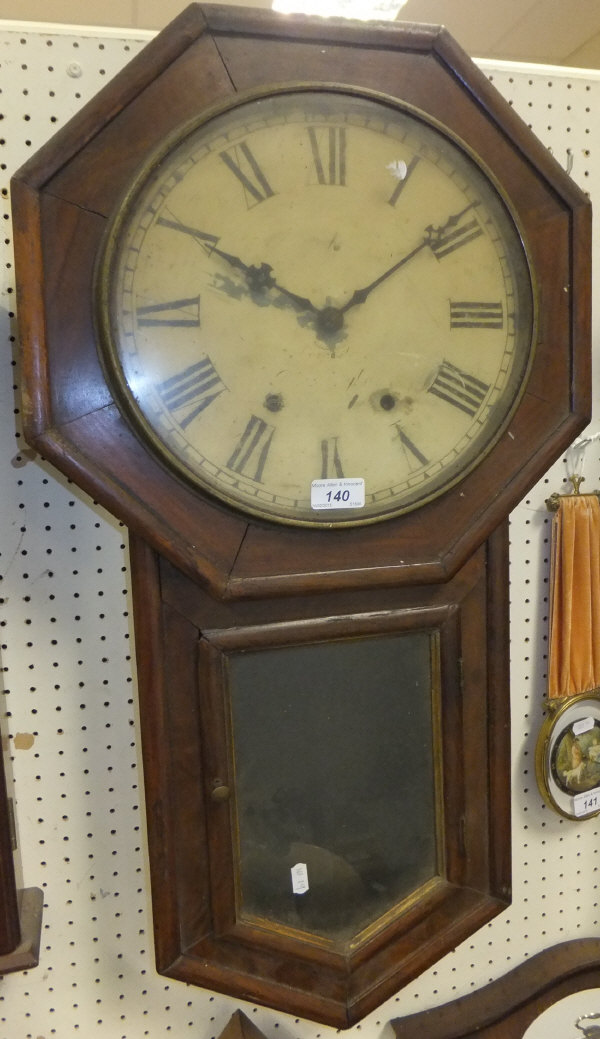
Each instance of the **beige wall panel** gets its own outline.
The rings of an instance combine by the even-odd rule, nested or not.
[[[135,26],[139,28],[150,29],[161,29],[187,6],[185,0],[134,0],[134,5],[137,10]],[[219,0],[219,2],[228,5],[235,3],[239,6],[249,6],[271,8],[271,0]]]
[[[162,29],[187,6],[185,0],[134,0],[135,14],[135,26],[147,29]]]
[[[598,0],[578,0],[573,4],[560,0],[540,0],[531,7],[527,8],[506,34],[498,40],[496,50],[503,50],[507,58],[540,62],[552,62],[559,46],[562,60],[581,46],[591,37],[597,34],[600,28],[600,12]]]
[[[484,57],[494,52],[494,45],[498,39],[505,35],[518,20],[531,8],[536,7],[536,0],[462,0],[409,0],[399,14],[403,20],[444,25],[469,53]]]
[[[399,17],[405,20],[445,25],[470,55],[482,58],[517,60],[591,68],[600,67],[600,0],[515,0],[408,0]],[[160,30],[187,5],[188,0],[0,0],[0,19],[20,21],[152,30]],[[270,7],[272,0],[220,0],[225,4],[238,3],[242,6]]]
[[[600,31],[595,36],[588,40],[580,47],[575,51],[566,56],[565,61],[565,65],[571,65],[575,67],[596,69],[600,67]]]
[[[47,22],[57,22],[75,25],[91,25],[125,27],[131,27],[137,24],[134,20],[139,5],[137,0],[98,0],[98,2],[82,2],[82,0],[0,0],[0,19]],[[168,6],[165,0],[164,7]]]
[[[187,0],[88,0],[84,2],[80,0],[0,0],[0,19],[76,25],[104,26],[158,30],[163,28],[188,5]],[[217,0],[225,4],[236,3],[240,6],[271,7],[270,0]]]

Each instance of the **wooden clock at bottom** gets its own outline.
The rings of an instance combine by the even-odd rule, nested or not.
[[[134,535],[131,553],[157,966],[160,973],[342,1028],[353,1024],[510,904],[508,625],[507,533],[503,525],[447,584],[245,601],[218,601]]]
[[[38,965],[43,908],[43,892],[37,888],[22,888],[20,881],[21,868],[13,797],[9,797],[10,766],[5,771],[5,762],[9,766],[9,754],[0,752],[0,977],[9,973],[31,969]]]

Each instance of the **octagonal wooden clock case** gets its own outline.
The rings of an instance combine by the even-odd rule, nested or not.
[[[13,201],[27,437],[35,448],[129,525],[157,962],[163,973],[342,1027],[354,1023],[507,905],[510,897],[507,570],[506,519],[510,510],[584,425],[589,411],[590,208],[587,200],[442,28],[413,25],[363,25],[193,4],[13,178]]]

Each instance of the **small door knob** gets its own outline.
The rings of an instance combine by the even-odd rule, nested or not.
[[[224,802],[229,800],[231,792],[230,787],[225,784],[219,779],[218,779],[213,782],[211,793],[211,799],[215,802]]]

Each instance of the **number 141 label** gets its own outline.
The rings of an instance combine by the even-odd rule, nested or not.
[[[311,508],[315,510],[332,509],[351,509],[364,507],[365,501],[365,484],[363,478],[331,478],[311,481]]]
[[[600,786],[588,791],[577,794],[573,796],[573,804],[574,814],[577,818],[596,813],[600,810]]]

